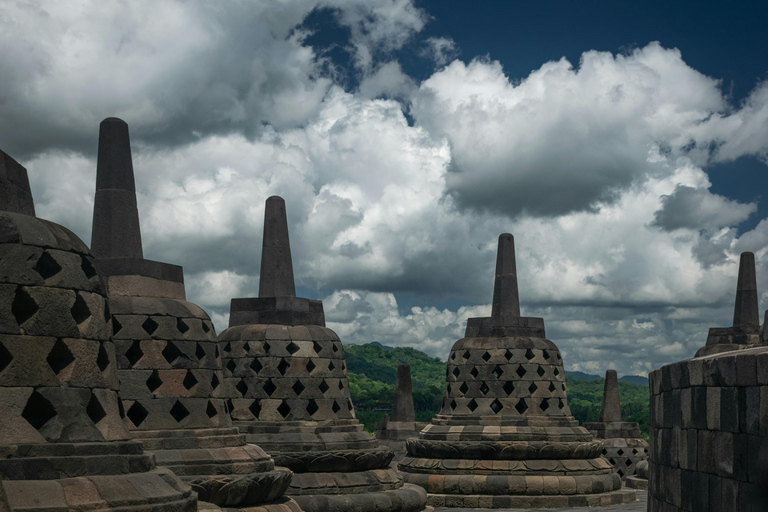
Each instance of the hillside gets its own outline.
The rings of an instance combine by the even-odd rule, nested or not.
[[[376,343],[361,345],[350,345],[344,346],[352,398],[357,410],[356,414],[367,430],[372,431],[375,422],[381,420],[391,410],[398,364],[410,364],[417,421],[428,421],[440,410],[445,379],[445,362],[412,348],[389,347]],[[566,372],[566,381],[569,405],[574,415],[581,423],[598,420],[601,404],[604,378],[580,372]],[[648,435],[649,407],[649,390],[644,377],[626,376],[619,379],[619,388],[623,420],[628,421],[637,421],[644,436]]]

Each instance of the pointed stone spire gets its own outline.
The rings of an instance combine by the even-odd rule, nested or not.
[[[286,214],[285,201],[280,196],[271,196],[266,200],[259,292],[259,297],[295,297],[295,287]]]
[[[26,169],[4,152],[0,150],[0,210],[28,215],[35,216],[35,211]]]
[[[613,422],[621,422],[621,415],[617,374],[616,370],[606,370],[603,398],[599,421],[604,423]]]
[[[753,329],[759,326],[759,319],[758,298],[756,282],[755,261],[753,252],[745,252],[741,254],[735,304],[733,325],[735,328],[748,329]]]
[[[410,365],[405,364],[398,365],[392,421],[399,422],[415,422],[415,412],[412,388]]]
[[[92,252],[98,259],[113,258],[143,258],[143,254],[130,145],[128,126],[123,120],[116,118],[108,118],[100,122],[96,188],[91,246]]]
[[[510,317],[520,317],[520,310],[515,258],[514,237],[508,233],[504,233],[499,236],[498,243],[496,269],[491,318]]]

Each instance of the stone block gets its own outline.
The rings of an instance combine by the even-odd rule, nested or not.
[[[715,466],[715,473],[720,476],[726,478],[732,477],[734,468],[734,437],[732,433],[728,432],[713,432],[712,452]]]
[[[706,428],[711,431],[716,430],[720,430],[721,412],[721,388],[714,385],[706,388]]]
[[[713,426],[709,429],[721,430],[729,432],[739,432],[738,388],[732,387],[724,387],[720,389],[720,399],[719,403],[720,411],[720,418],[719,422],[713,422]],[[716,394],[715,390],[712,394]]]

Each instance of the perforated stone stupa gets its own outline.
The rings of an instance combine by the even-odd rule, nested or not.
[[[257,446],[245,443],[245,437],[232,425],[222,393],[224,386],[216,334],[208,316],[199,306],[186,301],[182,267],[144,259],[138,215],[128,127],[121,119],[110,118],[101,122],[100,131],[92,245],[108,287],[117,353],[117,371],[126,423],[134,438],[155,454],[158,463],[170,468],[198,492],[200,500],[227,507],[261,505],[268,511],[299,511],[298,504],[282,497],[293,475],[287,470],[275,470],[274,461]]]
[[[637,466],[642,461],[647,461],[648,455],[648,443],[640,437],[640,431],[638,422],[622,422],[617,374],[616,370],[607,370],[605,377],[604,392],[601,410],[598,422],[585,423],[584,427],[603,445],[602,453],[614,467],[614,471],[623,479],[635,475]]]
[[[397,472],[388,466],[394,454],[387,448],[382,448],[355,418],[347,377],[343,347],[336,333],[326,327],[322,301],[296,297],[284,200],[278,197],[270,197],[266,203],[259,298],[232,299],[229,328],[219,335],[225,381],[231,396],[231,416],[250,442],[258,442],[280,465],[292,469],[295,473],[287,494],[292,497],[308,512],[367,510],[402,512],[425,510],[426,494],[420,487],[405,484]]]
[[[140,444],[131,440],[120,416],[114,345],[110,340],[111,322],[103,282],[88,248],[76,235],[59,225],[35,217],[25,169],[0,150],[0,268],[0,474],[0,511],[110,510],[152,512],[196,511],[196,498],[191,489],[168,470],[156,468],[153,458],[143,452]],[[8,194],[9,183],[15,188]]]
[[[635,500],[635,491],[621,490],[621,481],[610,463],[601,456],[602,446],[571,415],[567,401],[564,368],[558,348],[545,337],[543,319],[520,317],[513,236],[509,234],[499,236],[494,292],[491,317],[468,319],[465,337],[454,344],[448,359],[442,411],[420,432],[418,439],[407,440],[408,455],[398,465],[407,482],[418,484],[429,492],[429,505],[450,507],[525,508],[608,505]]]

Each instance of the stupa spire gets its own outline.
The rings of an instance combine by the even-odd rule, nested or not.
[[[97,173],[91,246],[93,254],[99,259],[112,258],[143,258],[143,254],[134,180],[128,125],[121,119],[110,117],[100,122],[97,167]]]
[[[616,370],[611,369],[606,371],[602,404],[599,420],[601,422],[621,422],[621,415],[620,406],[617,374]]]
[[[504,233],[499,236],[498,243],[496,269],[491,318],[508,317],[520,317],[520,309],[515,259],[514,236],[508,233]]]
[[[737,328],[754,328],[759,326],[759,319],[758,298],[756,282],[755,260],[753,252],[745,252],[741,254],[735,303],[733,326]]]
[[[0,210],[35,216],[34,203],[32,197],[27,173],[26,169],[15,160],[0,149]]]
[[[285,205],[284,199],[278,196],[271,196],[266,201],[261,265],[259,291],[259,297],[295,297],[295,287]]]

